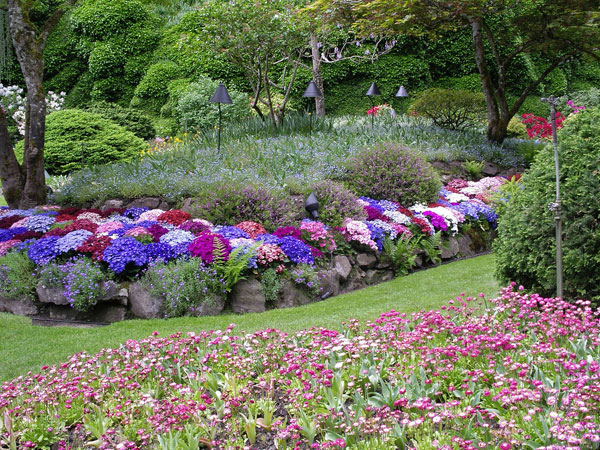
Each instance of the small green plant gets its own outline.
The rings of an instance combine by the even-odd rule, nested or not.
[[[302,286],[307,288],[312,295],[318,295],[320,290],[318,275],[315,267],[307,264],[299,264],[295,267],[289,271],[289,276],[292,281],[297,285]]]
[[[486,117],[486,106],[484,97],[481,92],[472,92],[464,90],[455,90],[447,89],[433,88],[427,90],[420,94],[410,106],[409,113],[426,117],[432,120],[434,124],[442,128],[454,130],[465,130],[471,127],[477,126],[483,123]]]
[[[226,291],[230,291],[233,286],[239,281],[245,279],[244,273],[249,267],[250,261],[256,257],[256,249],[258,245],[247,247],[240,246],[234,249],[226,260],[221,256],[217,256],[224,254],[224,249],[222,243],[219,239],[215,239],[215,253],[214,266],[216,271],[224,281]]]
[[[79,311],[89,311],[97,302],[99,297],[105,294],[106,290],[104,281],[110,278],[110,275],[104,271],[98,263],[87,257],[75,258],[63,264],[50,264],[42,268],[39,272],[39,279],[42,285],[47,286],[55,286],[63,289],[63,294],[67,299],[72,307]]]
[[[411,243],[411,238],[405,238],[404,236],[394,241],[388,237],[384,240],[383,247],[382,259],[389,262],[396,276],[405,275],[415,266],[417,255],[414,254],[414,249]]]
[[[263,287],[266,300],[267,304],[274,305],[278,298],[280,292],[283,285],[281,278],[277,273],[275,269],[271,268],[263,272],[261,276],[261,283]]]
[[[440,264],[441,262],[441,250],[442,240],[441,231],[439,231],[430,236],[423,234],[415,235],[412,240],[413,242],[414,248],[422,250],[427,261],[435,265]]]
[[[192,258],[174,261],[168,264],[162,263],[157,263],[149,267],[141,279],[142,284],[154,294],[165,298],[165,316],[172,317],[182,316],[193,312],[200,304],[213,302],[216,296],[224,295],[226,288],[225,283],[215,269],[210,269],[204,266],[199,258]]]
[[[0,296],[13,299],[32,299],[34,295],[37,279],[35,273],[35,265],[24,252],[9,252],[0,258],[0,279],[3,281],[0,284]]]
[[[486,162],[482,161],[468,160],[464,162],[464,167],[468,177],[472,180],[477,180],[482,178],[482,171]]]

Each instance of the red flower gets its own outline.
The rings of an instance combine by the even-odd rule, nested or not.
[[[175,209],[164,212],[157,217],[158,222],[167,223],[177,226],[182,224],[191,218],[191,214],[181,210]]]
[[[92,259],[98,261],[103,261],[103,253],[106,248],[112,243],[112,239],[107,236],[91,236],[77,249],[79,252],[91,254]]]

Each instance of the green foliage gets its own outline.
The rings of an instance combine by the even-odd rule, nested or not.
[[[218,105],[214,103],[209,102],[210,97],[215,91],[219,83],[206,77],[202,77],[196,82],[189,84],[185,90],[181,93],[179,98],[172,99],[173,103],[173,115],[182,130],[187,123],[187,129],[195,129],[214,128],[218,123]],[[250,113],[247,95],[237,91],[229,89],[228,91],[233,103],[221,105],[222,120],[225,122],[238,122],[242,121],[248,117]]]
[[[398,202],[402,205],[411,205],[421,202],[428,203],[436,199],[441,183],[438,175],[431,165],[410,149],[396,145],[392,143],[387,143],[368,148],[359,153],[349,161],[345,181],[356,194],[363,195],[376,199],[385,199]]]
[[[142,112],[136,109],[123,107],[115,103],[99,102],[88,105],[85,108],[86,111],[97,114],[116,123],[140,138],[146,140],[152,139],[156,136],[156,132],[150,118]]]
[[[521,121],[518,117],[513,117],[509,122],[507,129],[507,137],[511,138],[528,139],[527,128]]]
[[[600,109],[591,109],[582,112],[566,121],[559,134],[560,154],[561,189],[563,212],[563,263],[564,295],[569,299],[584,298],[598,302],[600,298],[600,226],[598,220],[600,209],[598,201],[592,201],[600,194],[600,133],[597,125],[600,118]],[[553,152],[552,145],[547,145],[539,152],[530,170],[524,177],[524,189],[515,192],[499,220],[498,237],[494,243],[497,259],[497,276],[504,281],[511,280],[545,295],[553,295],[555,291],[555,270],[554,215],[548,208],[548,204],[554,201],[555,189]]]
[[[549,105],[540,101],[540,96],[528,96],[525,100],[521,106],[518,111],[519,116],[523,114],[532,113],[537,116],[546,118],[550,116],[550,112]]]
[[[221,255],[219,258],[216,254],[213,261],[214,268],[224,282],[224,288],[228,293],[237,282],[246,278],[244,272],[248,270],[250,260],[256,256],[256,246],[250,247],[245,247],[241,246],[233,249],[226,260],[223,257],[225,250],[221,240],[215,238],[215,251]]]
[[[430,236],[423,234],[415,234],[411,240],[413,247],[421,251],[425,258],[425,261],[436,265],[441,263],[441,248],[442,244],[441,235],[441,231],[439,231]]]
[[[326,180],[313,184],[308,191],[314,192],[319,202],[319,216],[318,220],[330,226],[337,227],[342,226],[343,222],[347,217],[356,220],[366,219],[366,215],[363,206],[358,203],[358,197],[351,191],[342,184],[330,180]]]
[[[600,107],[600,88],[596,87],[593,87],[582,91],[572,92],[565,96],[559,98],[559,102],[557,109],[562,112],[565,116],[572,111],[571,110],[567,103],[570,99],[577,106],[584,106],[587,108],[595,108]]]
[[[0,283],[0,296],[13,299],[33,299],[36,285],[37,285],[37,279],[35,275],[35,265],[24,252],[10,252],[0,257],[0,279],[2,279],[2,283]]]
[[[268,230],[272,231],[279,227],[293,224],[298,213],[295,206],[282,191],[267,188],[254,185],[250,185],[242,187],[231,183],[225,183],[214,186],[206,191],[200,199],[194,210],[194,214],[214,223],[234,225],[243,221],[254,221],[260,223]]]
[[[146,146],[144,141],[122,127],[106,119],[99,115],[79,110],[68,109],[51,113],[46,119],[46,137],[44,154],[46,171],[51,174],[65,174],[78,169],[85,165],[92,165],[105,164],[112,161],[135,159]],[[24,145],[20,142],[16,148],[16,152],[22,155]]]
[[[472,180],[476,180],[482,178],[482,171],[484,167],[485,163],[484,161],[477,161],[469,160],[464,162],[464,166],[467,176]]]
[[[274,305],[277,300],[283,285],[281,278],[273,268],[271,268],[264,271],[261,275],[260,281],[263,287],[265,297],[267,305]]]
[[[124,100],[129,101],[137,84],[150,60],[149,56],[159,40],[160,32],[157,19],[147,6],[137,0],[84,0],[71,14],[71,26],[80,39],[76,46],[80,58],[86,61],[94,85],[90,95],[93,100],[115,101]]]
[[[133,100],[131,105],[149,106],[155,110],[159,109],[161,105],[165,103],[168,97],[168,91],[167,87],[170,81],[174,80],[180,77],[180,70],[175,63],[168,61],[156,63],[150,66],[142,79],[136,87]]]
[[[168,264],[159,262],[149,267],[140,280],[143,285],[151,291],[154,295],[165,298],[164,307],[166,317],[177,317],[191,314],[200,305],[214,302],[216,297],[224,294],[225,285],[219,280],[220,276],[215,271],[204,266],[200,258],[191,258],[189,259],[179,259]]]
[[[416,260],[417,256],[414,252],[414,248],[411,244],[411,239],[409,238],[402,237],[394,241],[387,236],[383,244],[383,251],[381,256],[383,260],[389,262],[396,276],[407,275],[412,268],[416,265]]]
[[[440,88],[454,90],[460,90],[472,92],[480,92],[482,88],[480,75],[477,73],[471,73],[473,74],[466,75],[459,77],[447,77],[439,79],[435,82],[435,86]]]
[[[463,90],[456,90],[433,88],[421,93],[410,106],[409,113],[426,117],[432,120],[434,124],[440,127],[455,130],[462,130],[479,125],[486,119],[486,106],[484,97],[482,93],[475,93]]]

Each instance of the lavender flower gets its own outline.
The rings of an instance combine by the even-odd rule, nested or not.
[[[210,230],[214,233],[219,234],[227,239],[250,238],[249,234],[241,229],[234,226],[215,226]]]
[[[64,236],[59,238],[55,245],[55,249],[59,254],[63,254],[75,250],[93,234],[89,231],[81,229],[82,230],[76,230],[69,233]]]
[[[160,237],[159,242],[167,244],[173,247],[180,244],[188,244],[194,240],[195,236],[191,232],[179,229],[174,229],[165,234]]]
[[[144,207],[132,207],[125,210],[122,215],[130,219],[136,220],[139,218],[141,214],[149,210],[148,208]]]
[[[41,232],[43,233],[47,232],[50,228],[55,222],[55,218],[45,215],[36,215],[28,218],[25,225],[28,230],[31,231]]]

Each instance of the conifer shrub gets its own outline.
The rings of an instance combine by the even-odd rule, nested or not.
[[[581,298],[600,302],[600,201],[600,127],[600,109],[590,109],[579,113],[565,121],[559,135],[559,156],[561,180],[563,231],[563,270],[564,296],[570,299]],[[555,295],[556,266],[555,261],[555,225],[554,214],[547,206],[555,200],[555,170],[552,144],[548,144],[538,152],[529,172],[523,178],[524,189],[514,193],[499,219],[498,237],[494,242],[497,266],[496,275],[503,281],[514,281],[543,295]]]

